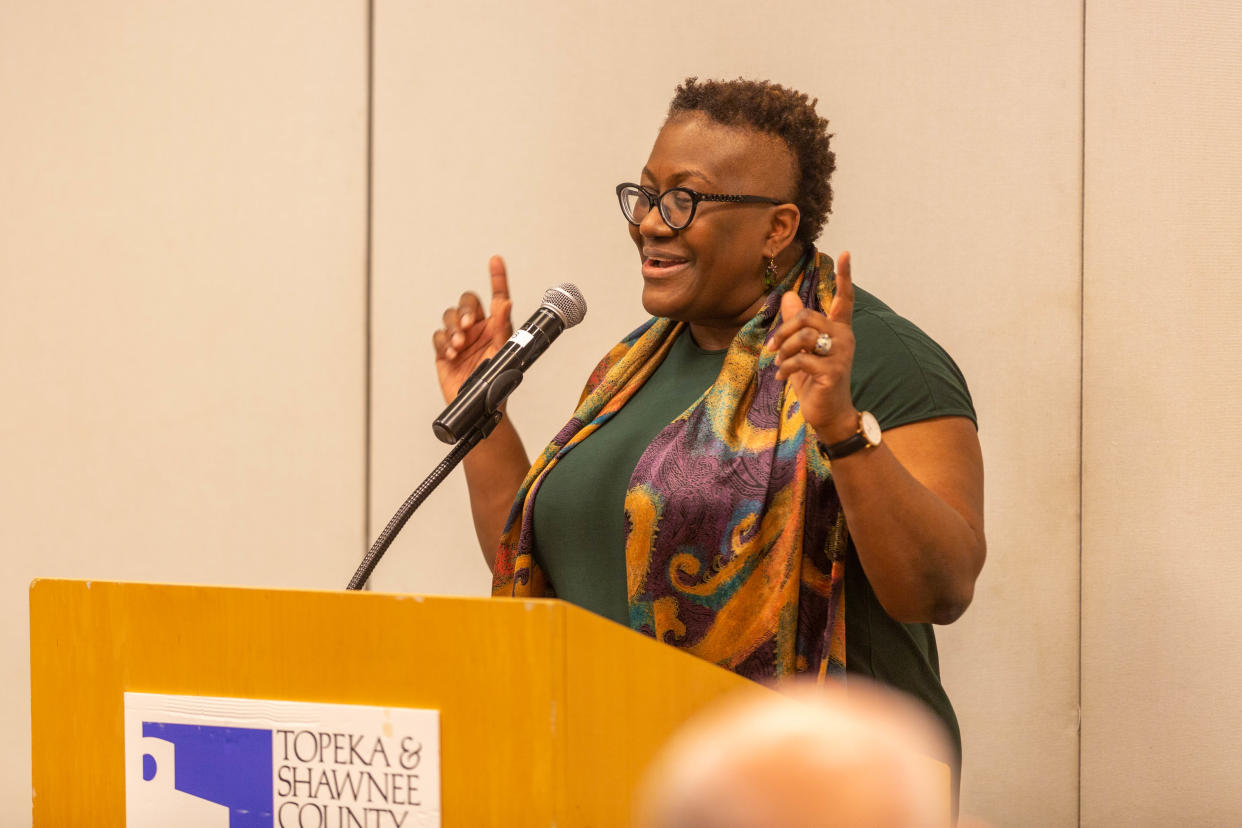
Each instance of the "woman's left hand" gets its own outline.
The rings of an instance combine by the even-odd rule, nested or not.
[[[837,262],[836,291],[826,314],[805,308],[796,292],[786,292],[781,301],[782,323],[775,333],[771,346],[776,352],[777,378],[788,379],[798,398],[803,418],[813,429],[821,442],[831,444],[848,438],[858,430],[858,414],[851,397],[850,382],[855,343],[852,325],[854,298],[849,255],[848,251],[840,254]],[[825,356],[816,352],[817,341],[826,334],[832,341]]]
[[[983,527],[983,465],[976,429],[970,418],[949,415],[886,430],[881,446],[832,462],[833,480],[862,568],[885,612],[903,623],[951,623],[968,607],[987,551]],[[777,376],[787,380],[797,395],[804,418],[821,442],[829,445],[848,438],[859,430],[858,414],[850,394],[850,378],[855,346],[852,323],[854,300],[849,253],[842,253],[837,264],[836,292],[826,315],[804,308],[796,293],[786,293],[781,300],[782,321],[773,340],[779,366]],[[833,338],[827,355],[815,354],[815,343],[822,333]]]

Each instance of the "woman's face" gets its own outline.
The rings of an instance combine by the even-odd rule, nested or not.
[[[763,279],[767,256],[781,253],[772,240],[776,212],[784,208],[766,204],[742,204],[700,201],[690,226],[674,232],[653,208],[638,226],[628,225],[642,260],[643,306],[651,314],[693,323],[700,344],[707,345],[697,329],[718,329],[729,338],[759,310],[766,290]],[[657,193],[680,185],[703,193],[756,195],[793,200],[795,185],[795,160],[781,139],[745,128],[722,125],[699,113],[689,113],[670,120],[659,133],[639,183]]]

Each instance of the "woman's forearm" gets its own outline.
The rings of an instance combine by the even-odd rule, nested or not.
[[[832,462],[833,477],[862,566],[880,603],[891,616],[902,622],[950,623],[962,614],[972,599],[975,581],[987,555],[982,516],[983,476],[981,455],[972,423],[961,417],[914,424],[889,431],[880,445]]]
[[[504,525],[516,494],[530,467],[529,461],[519,436],[507,412],[490,436],[473,449],[463,462],[476,535],[483,555],[490,569],[494,569],[496,552]]]

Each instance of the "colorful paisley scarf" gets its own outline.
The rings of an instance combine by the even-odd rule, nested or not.
[[[848,530],[827,462],[801,415],[795,393],[777,377],[773,351],[764,347],[779,324],[779,300],[785,290],[796,290],[808,308],[827,308],[835,285],[832,259],[813,250],[806,268],[795,267],[733,340],[718,378],[697,402],[661,431],[644,452],[631,477],[625,500],[626,526],[625,549],[630,627],[757,681],[813,671],[822,677],[844,673],[845,647],[843,579]],[[507,521],[495,564],[493,595],[543,597],[551,594],[547,579],[534,560],[533,505],[542,481],[562,456],[607,423],[654,372],[685,324],[654,317],[613,347],[593,372],[578,410],[535,461],[521,487]]]

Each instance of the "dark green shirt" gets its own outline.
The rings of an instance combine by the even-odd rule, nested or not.
[[[705,351],[686,333],[677,338],[657,370],[607,424],[560,459],[544,479],[534,503],[535,558],[559,596],[624,625],[629,625],[624,547],[624,498],[639,458],[659,432],[698,400],[720,373],[727,350]]]
[[[703,351],[683,332],[653,375],[604,427],[563,457],[544,479],[534,505],[535,558],[558,596],[628,626],[624,545],[624,499],[630,478],[642,454],[658,433],[693,404],[714,383],[724,361],[726,351]],[[850,388],[855,407],[873,412],[884,430],[940,416],[964,416],[976,421],[966,382],[949,355],[923,332],[866,291],[857,288],[853,323],[856,345]],[[956,716],[941,685],[935,637],[930,624],[902,624],[889,617],[874,596],[851,543],[845,575],[846,668],[908,692],[927,703],[944,722],[961,749]]]

